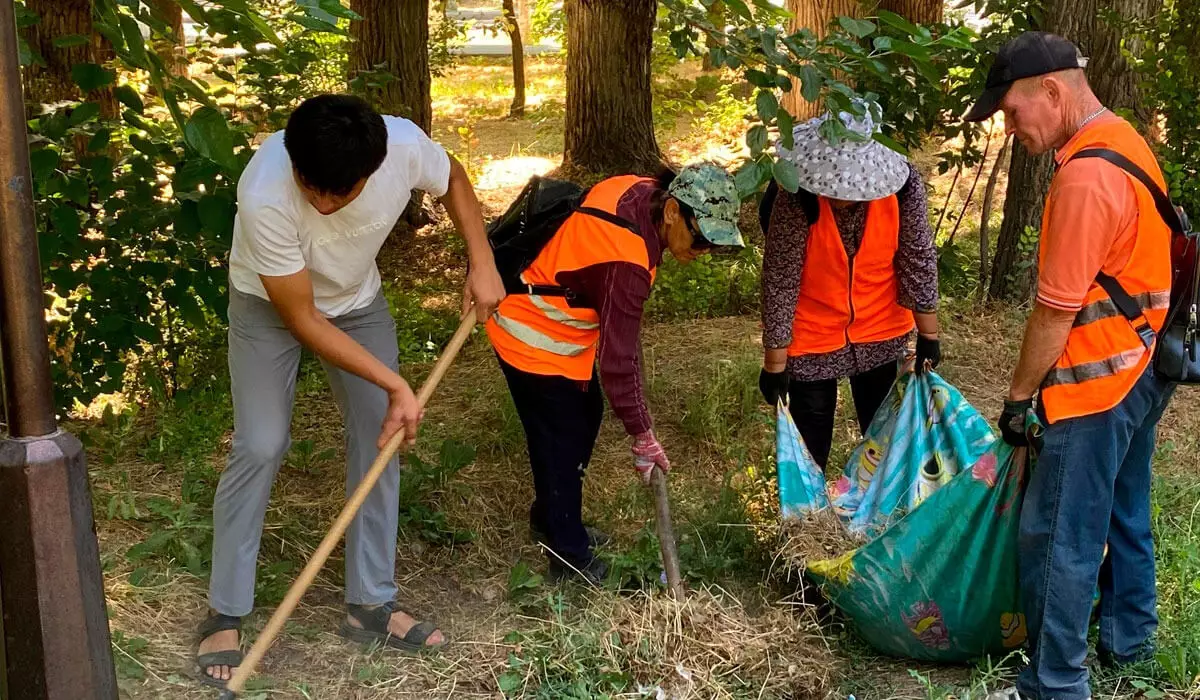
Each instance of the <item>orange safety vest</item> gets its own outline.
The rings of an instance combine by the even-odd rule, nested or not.
[[[570,307],[566,298],[531,294],[510,294],[501,302],[496,313],[486,324],[486,330],[494,349],[505,362],[525,372],[542,375],[555,375],[577,380],[591,379],[599,335],[599,314],[595,309]],[[629,229],[578,211],[568,218],[520,277],[529,285],[559,285],[558,274],[610,262],[630,262],[647,270],[653,279],[655,274],[644,239]],[[591,188],[582,205],[616,215],[618,201],[632,186],[648,180],[637,176],[618,176],[603,181]]]
[[[869,202],[863,235],[856,254],[852,260],[847,254],[829,200],[820,196],[818,221],[810,227],[798,301],[793,323],[793,338],[788,350],[789,356],[826,353],[854,344],[884,341],[905,335],[915,327],[912,312],[898,304],[898,285],[893,260],[899,245],[899,206],[897,196],[891,196]]]
[[[1040,393],[1041,405],[1049,422],[1095,414],[1111,409],[1125,398],[1145,369],[1153,354],[1101,286],[1093,281],[1068,337],[1064,351],[1043,382]],[[1162,328],[1169,305],[1172,276],[1170,256],[1171,231],[1158,213],[1153,197],[1147,189],[1131,175],[1126,173],[1135,193],[1137,202],[1137,227],[1132,253],[1124,268],[1114,276],[1141,307],[1144,317],[1156,333]],[[1060,162],[1066,162],[1080,150],[1099,147],[1108,148],[1123,155],[1146,172],[1166,191],[1165,181],[1153,153],[1142,137],[1124,120],[1098,124],[1086,129],[1060,156]],[[1045,211],[1050,209],[1054,194],[1052,189]],[[1048,225],[1048,217],[1043,216],[1043,233]],[[1059,231],[1055,235],[1073,235],[1073,232]]]

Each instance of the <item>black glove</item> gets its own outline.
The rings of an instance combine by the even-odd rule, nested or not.
[[[759,382],[759,387],[765,401],[770,405],[775,407],[780,400],[786,402],[788,398],[788,392],[790,380],[786,370],[776,373],[768,372],[765,368],[760,371]]]
[[[998,427],[1005,442],[1014,447],[1029,446],[1029,441],[1025,429],[1026,415],[1033,405],[1033,398],[1020,401],[1005,400],[1004,408],[998,423]]]
[[[916,341],[916,360],[914,370],[917,375],[921,374],[925,371],[926,363],[928,361],[930,369],[937,367],[941,360],[940,340],[936,338],[928,338],[918,333]]]

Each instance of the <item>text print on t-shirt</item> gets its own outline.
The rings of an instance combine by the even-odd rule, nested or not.
[[[344,232],[333,232],[316,238],[314,242],[316,246],[324,246],[337,241],[356,238],[382,229],[387,225],[382,221],[375,221]]]

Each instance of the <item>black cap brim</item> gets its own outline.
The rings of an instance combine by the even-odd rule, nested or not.
[[[999,110],[1001,102],[1013,84],[1011,82],[985,89],[980,97],[963,119],[968,122],[980,122],[989,118]]]

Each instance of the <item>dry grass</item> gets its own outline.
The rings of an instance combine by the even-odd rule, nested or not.
[[[788,568],[801,573],[810,562],[830,559],[840,556],[863,543],[848,531],[838,515],[830,508],[809,514],[800,520],[790,520],[781,527],[780,543],[777,557]]]

